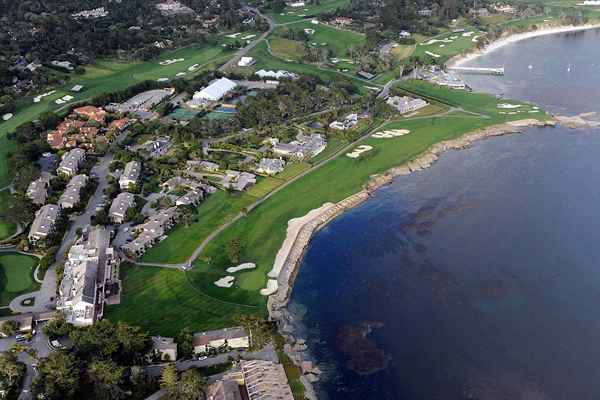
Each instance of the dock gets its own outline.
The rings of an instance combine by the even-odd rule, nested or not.
[[[466,74],[476,74],[497,75],[504,75],[504,68],[502,67],[495,68],[483,67],[461,67],[458,66],[454,67],[447,67],[448,70]]]

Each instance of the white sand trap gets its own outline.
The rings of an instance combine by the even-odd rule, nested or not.
[[[359,157],[364,153],[368,151],[372,150],[373,147],[368,145],[360,145],[351,152],[345,155],[351,158],[357,158]]]
[[[7,113],[3,115],[2,118],[3,121],[7,121],[11,119],[14,115],[11,113]]]
[[[320,207],[310,211],[305,215],[301,217],[289,220],[285,239],[277,254],[272,268],[268,275],[269,278],[276,278],[278,277],[293,246],[301,229],[309,222],[336,205],[332,203],[325,203]]]
[[[189,67],[188,66],[188,71],[195,71],[199,66],[199,64],[195,64],[193,65]]]
[[[66,95],[62,97],[62,100],[67,101],[73,100],[74,98],[74,97],[70,95]]]
[[[235,277],[231,276],[226,276],[214,282],[215,285],[219,287],[225,288],[229,288],[232,287],[235,280]]]
[[[176,63],[181,62],[186,60],[182,58],[177,58],[179,59],[168,59],[163,61],[159,63],[162,66],[167,66]]]
[[[242,40],[246,40],[251,39],[257,36],[258,35],[252,34],[248,35],[247,35],[243,37],[242,36]]]
[[[455,40],[459,37],[457,36],[451,36],[450,38],[451,40]]]
[[[474,36],[472,39],[472,43],[473,41],[474,43],[478,41],[480,37],[484,36],[482,35],[476,35],[478,36]]]
[[[499,108],[504,109],[514,109],[522,107],[522,105],[506,103],[500,103],[496,106]]]
[[[44,93],[41,94],[35,97],[34,96],[33,102],[36,103],[40,102],[42,99],[43,98],[51,95],[55,93],[56,92],[55,90],[51,90],[51,91]]]
[[[433,53],[429,51],[425,51],[425,55],[426,54],[432,57],[436,58],[440,58],[441,56],[439,54]]]
[[[277,280],[273,279],[269,279],[266,286],[267,287],[260,290],[260,294],[264,296],[269,296],[276,292],[278,289],[278,284]]]
[[[64,104],[65,102],[65,101],[61,99],[57,99],[56,98],[55,103],[61,105],[59,104]]]
[[[531,110],[529,111],[527,112],[529,113],[539,113],[539,110]]]
[[[226,35],[226,37],[234,39],[235,38],[240,35],[242,34],[240,33],[236,33],[232,34]]]
[[[157,82],[168,82],[169,80],[169,78],[163,77],[158,79],[157,78]]]
[[[180,72],[176,74],[177,77],[181,77],[186,75],[186,73],[184,72]]]
[[[304,29],[304,32],[309,35],[313,35],[315,32],[315,30],[313,29],[308,28]]]
[[[311,23],[315,25],[318,25],[319,23],[319,21],[314,19],[310,21],[312,22]]]
[[[403,136],[409,133],[410,133],[410,131],[406,129],[396,129],[394,130],[390,130],[378,132],[373,134],[372,137],[374,138],[385,139],[389,139]]]
[[[476,32],[472,31],[469,31],[464,33],[461,35],[464,37],[470,37]]]
[[[226,269],[226,272],[230,273],[234,273],[243,270],[253,269],[256,268],[256,264],[252,263],[244,263],[234,267],[230,267]]]
[[[441,48],[444,48],[446,46],[443,44],[438,46]]]

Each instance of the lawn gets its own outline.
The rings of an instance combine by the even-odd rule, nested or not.
[[[263,197],[278,187],[285,183],[285,181],[276,177],[267,176],[269,177],[258,177],[257,182],[254,186],[247,190],[247,194],[253,197],[257,200]]]
[[[278,57],[288,60],[301,61],[304,57],[304,45],[302,42],[291,40],[276,36],[272,36],[269,40],[272,53]]]
[[[13,234],[16,230],[16,226],[8,222],[4,217],[6,212],[6,208],[8,205],[8,201],[10,194],[9,190],[0,191],[0,240],[6,239]]]
[[[311,164],[307,162],[288,162],[285,167],[284,171],[276,175],[276,178],[283,180],[287,180],[291,179],[305,171],[311,167]]]
[[[72,94],[75,98],[74,102],[84,101],[103,93],[124,89],[144,80],[155,80],[162,77],[173,78],[177,73],[187,71],[187,68],[195,64],[199,64],[199,68],[193,73],[188,73],[187,77],[213,67],[227,60],[234,53],[219,46],[207,46],[194,46],[163,53],[159,59],[145,62],[125,63],[107,60],[99,61],[94,65],[86,68],[86,73],[80,76],[72,75],[72,79],[64,87],[55,88],[56,93],[43,99],[38,103],[33,103],[32,97],[23,98],[19,103],[14,117],[8,121],[0,123],[0,187],[6,186],[9,182],[6,163],[6,154],[14,149],[15,145],[6,139],[6,134],[12,131],[22,123],[36,119],[40,114],[46,111],[59,111],[65,108],[54,103],[55,100],[67,94]],[[165,66],[159,64],[162,60],[184,58],[184,61]],[[68,90],[76,84],[84,85],[83,91],[75,94]]]
[[[280,13],[268,13],[277,23],[287,23],[301,20],[310,16],[315,16],[327,12],[334,11],[339,8],[344,7],[349,3],[349,0],[322,0],[317,4],[313,4],[302,7],[295,8],[291,7],[285,7]]]
[[[467,28],[466,32],[462,33],[446,33],[427,39],[417,44],[415,50],[412,55],[426,59],[434,59],[440,64],[446,61],[450,58],[456,55],[465,53],[476,47],[477,43],[477,37],[482,38],[485,34],[473,28]],[[439,56],[438,58],[426,53],[428,52]]]
[[[193,223],[188,226],[181,224],[177,226],[169,233],[167,238],[152,248],[142,257],[142,261],[146,262],[165,263],[183,263],[190,257],[197,246],[214,230],[228,220],[232,219],[245,207],[246,207],[257,199],[246,194],[218,191],[210,196],[197,208],[198,218],[198,222]]]
[[[106,318],[113,321],[124,321],[139,326],[155,335],[174,336],[178,334],[182,328],[188,327],[194,331],[199,331],[220,328],[233,324],[232,317],[237,313],[261,313],[265,311],[256,307],[241,307],[225,303],[207,296],[200,292],[187,281],[185,273],[179,270],[154,267],[141,267],[121,264],[121,277],[123,284],[123,291],[120,305],[106,307]]]
[[[37,264],[36,258],[16,253],[2,253],[0,256],[0,306],[5,306],[9,304],[12,299],[19,295],[38,290],[40,286],[33,279],[33,275],[34,269]]]

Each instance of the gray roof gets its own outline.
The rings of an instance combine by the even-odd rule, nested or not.
[[[54,229],[54,227],[60,214],[60,208],[56,205],[51,204],[47,204],[39,209],[36,213],[36,215],[31,227],[30,231],[29,236],[34,238],[41,239],[47,237]]]
[[[59,165],[58,170],[60,172],[64,172],[70,174],[76,173],[82,160],[84,159],[85,155],[85,150],[79,148],[75,148],[66,153],[63,157]]]
[[[275,173],[283,171],[285,165],[285,161],[278,159],[262,158],[258,165],[258,170],[267,173]]]
[[[202,191],[190,190],[192,191],[189,191],[185,194],[177,199],[176,202],[177,205],[192,205],[197,203],[203,199]]]
[[[196,346],[208,345],[211,342],[217,340],[228,340],[249,337],[249,336],[245,328],[240,326],[241,327],[234,327],[217,330],[195,333],[193,336],[193,345]]]
[[[59,200],[59,205],[64,208],[69,208],[75,206],[80,200],[80,193],[82,189],[86,186],[88,181],[88,177],[84,174],[80,174],[73,177],[68,184],[65,190],[61,196]]]
[[[135,205],[135,197],[133,194],[126,192],[122,192],[114,199],[109,210],[109,216],[124,217],[126,214],[128,209]]]
[[[126,179],[130,181],[137,181],[139,177],[140,173],[141,166],[139,162],[135,161],[129,161],[125,166],[123,174],[122,174],[120,179]]]
[[[38,205],[42,205],[46,202],[47,194],[48,181],[40,177],[29,184],[26,194],[29,199],[31,199],[34,204]]]

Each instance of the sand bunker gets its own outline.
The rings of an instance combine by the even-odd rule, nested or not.
[[[222,288],[228,288],[232,287],[235,280],[235,277],[231,276],[226,276],[214,282],[215,285]]]
[[[368,151],[372,150],[373,147],[368,145],[360,145],[351,152],[350,153],[346,153],[346,157],[347,156],[351,158],[357,158],[361,156],[363,152],[364,153]]]
[[[240,35],[242,34],[240,33],[236,33],[232,34],[226,35],[226,37],[234,39],[235,38]]]
[[[409,133],[410,133],[410,131],[406,129],[396,129],[394,130],[390,130],[378,132],[373,134],[372,136],[373,138],[384,139],[389,139],[403,136]]]
[[[476,32],[470,31],[468,32],[466,32],[461,35],[464,37],[470,37]]]
[[[188,66],[188,71],[195,71],[199,66],[199,64],[195,64],[193,65],[189,67]]]
[[[256,264],[252,263],[244,263],[237,266],[228,268],[227,267],[226,272],[230,273],[234,273],[243,270],[253,269],[256,268]]]
[[[267,287],[260,290],[260,294],[264,296],[269,296],[276,292],[278,289],[278,284],[277,280],[273,279],[269,279],[266,286]]]
[[[56,92],[55,90],[51,90],[51,91],[44,93],[41,94],[35,97],[34,96],[33,102],[36,103],[40,102],[42,99],[43,98],[51,95],[55,93]]]
[[[437,58],[442,57],[439,54],[433,53],[429,51],[425,51],[425,55],[426,54],[432,57]]]
[[[252,34],[248,35],[247,35],[241,38],[242,40],[246,40],[251,39],[257,36],[258,35]]]
[[[7,121],[11,119],[14,115],[11,113],[7,113],[3,115],[2,118],[3,121]]]
[[[56,98],[55,103],[61,105],[59,104],[63,104],[74,99],[74,97],[70,95],[66,95],[59,99],[57,99]]]
[[[176,74],[177,77],[181,77],[186,75],[186,73],[184,72],[180,72]]]
[[[177,58],[179,59],[168,59],[159,63],[160,65],[165,66],[173,64],[179,62],[185,61],[185,59],[181,58]]]
[[[514,109],[522,107],[522,105],[506,103],[500,103],[496,106],[499,108],[504,109]]]

